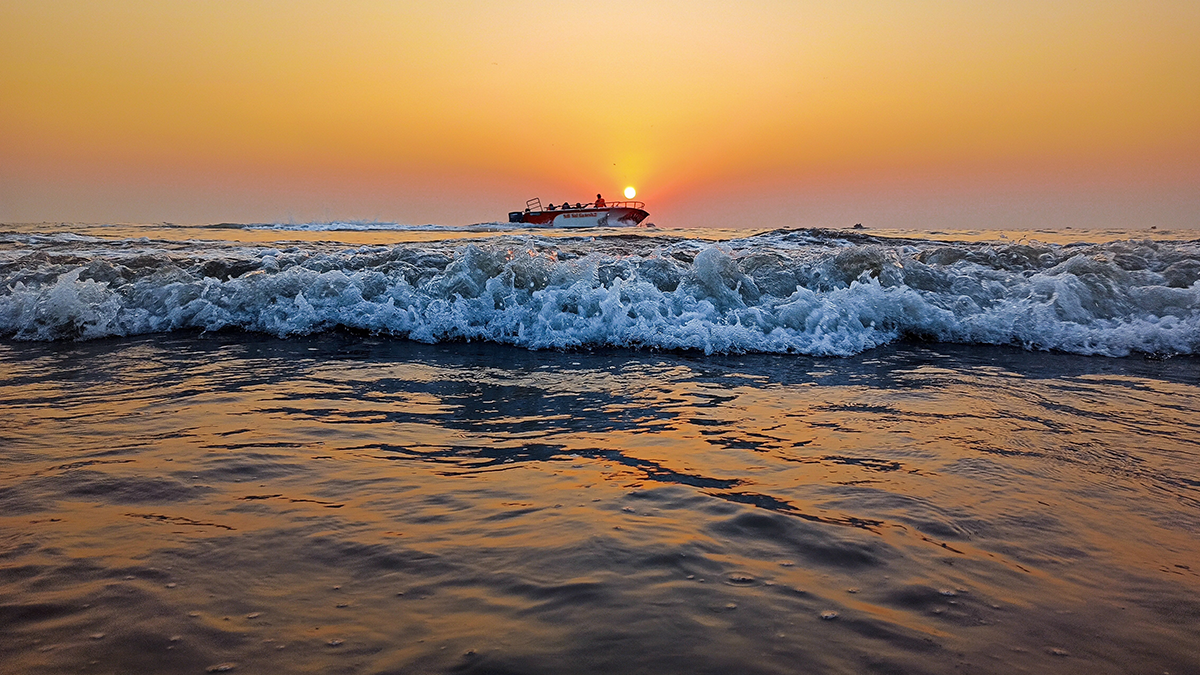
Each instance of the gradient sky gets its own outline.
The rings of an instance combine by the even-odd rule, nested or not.
[[[876,227],[1200,226],[1200,2],[1023,1],[669,2],[312,2],[301,0],[94,2],[0,0],[0,221],[248,222],[351,218],[463,224],[501,219],[529,198],[580,201],[635,185],[658,225],[721,227],[844,226],[858,221]]]

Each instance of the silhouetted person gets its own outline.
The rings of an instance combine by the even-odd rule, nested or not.
[[[605,201],[600,194],[597,194],[597,199],[595,203],[597,208],[604,208],[606,205]]]

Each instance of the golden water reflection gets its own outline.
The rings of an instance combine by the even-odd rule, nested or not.
[[[1196,663],[1200,545],[1197,538],[1198,363],[1092,359],[991,348],[897,346],[842,360],[766,356],[718,357],[673,354],[532,352],[478,344],[432,346],[333,335],[290,341],[217,335],[156,337],[80,344],[0,345],[0,423],[6,431],[2,570],[7,619],[5,658],[27,673],[79,667],[187,672],[230,661],[245,669],[384,671],[705,670],[740,667],[754,671],[891,669],[925,672],[1033,670],[1115,672],[1147,665],[1179,673]]]

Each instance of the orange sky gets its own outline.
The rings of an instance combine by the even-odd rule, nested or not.
[[[215,1],[201,2],[56,2],[0,1],[0,221],[248,221],[356,218],[461,224],[500,219],[529,198],[580,201],[634,184],[660,226],[827,226],[866,221],[872,226],[999,227],[1145,224],[1200,227],[1200,2],[800,2],[593,2],[395,2]]]

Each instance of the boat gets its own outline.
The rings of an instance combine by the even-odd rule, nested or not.
[[[639,201],[623,201],[583,204],[583,203],[542,206],[539,198],[534,198],[527,201],[524,211],[509,212],[509,222],[541,227],[579,228],[590,227],[640,227],[649,214],[644,209],[644,203]]]

